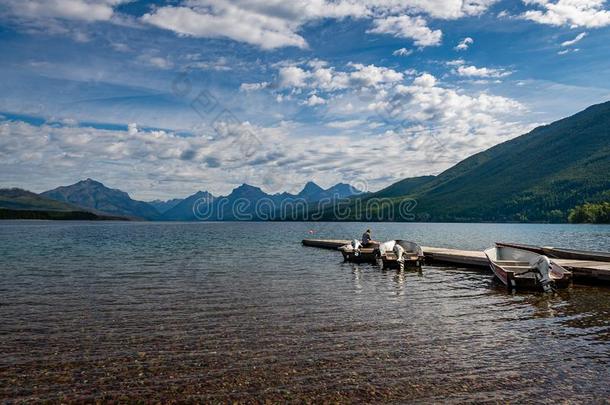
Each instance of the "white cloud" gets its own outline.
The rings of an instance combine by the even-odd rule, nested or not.
[[[391,14],[398,15],[411,13],[414,14],[426,14],[433,18],[442,19],[456,19],[468,16],[475,16],[484,13],[489,7],[497,2],[497,0],[375,0],[364,0],[359,2],[365,4],[377,14]]]
[[[128,125],[128,129],[127,133],[130,135],[136,135],[138,132],[138,128],[136,123],[129,123]]]
[[[328,67],[326,62],[317,60],[315,63],[310,62],[300,66],[281,66],[278,72],[278,87],[281,89],[294,89],[309,88],[329,92],[353,88],[373,87],[377,88],[385,85],[402,81],[405,75],[390,68],[373,65],[367,65],[356,63],[348,63],[346,71],[339,71],[333,67]]]
[[[522,0],[526,5],[535,6],[537,9],[531,9],[522,14],[523,18],[543,24],[559,26],[598,28],[610,25],[610,11],[605,8],[606,0]]]
[[[432,87],[434,87],[436,83],[436,78],[432,75],[428,73],[423,73],[423,74],[417,77],[413,80],[413,84],[416,86],[427,88]]]
[[[401,48],[394,51],[393,51],[392,55],[395,56],[408,56],[412,54],[413,52],[414,51],[406,48]]]
[[[457,60],[453,60],[445,62],[446,65],[451,66],[458,66],[463,65],[466,63],[464,59],[455,59]]]
[[[311,107],[326,104],[326,100],[320,97],[315,94],[313,94],[303,103],[306,105]]]
[[[349,87],[350,83],[349,74],[345,72],[338,72],[333,68],[329,68],[321,65],[313,67],[313,68],[309,74],[312,80],[310,85],[313,87],[319,88],[326,91],[332,91]]]
[[[174,65],[170,60],[160,56],[154,55],[140,55],[138,58],[139,61],[145,64],[161,69],[171,69]]]
[[[381,125],[387,128],[393,128],[394,136],[409,138],[410,148],[422,148],[428,150],[423,155],[438,162],[440,152],[425,148],[439,148],[438,141],[447,146],[440,151],[451,161],[456,161],[464,156],[491,145],[495,141],[504,140],[530,127],[519,124],[522,116],[517,116],[514,121],[505,118],[525,111],[525,107],[513,99],[492,95],[484,92],[472,95],[465,94],[458,90],[443,87],[435,76],[429,73],[422,73],[414,77],[388,68],[373,65],[349,64],[345,70],[340,70],[320,60],[313,64],[300,64],[297,76],[303,80],[294,80],[299,90],[310,89],[309,95],[302,97],[290,87],[278,90],[280,95],[291,89],[290,95],[302,105],[323,105],[312,94],[319,98],[324,93],[324,106],[321,112],[335,119],[324,125],[328,128],[345,131],[360,125],[366,128],[362,121],[375,124],[364,131],[373,131]],[[447,62],[461,73],[476,80],[486,79],[496,80],[511,73],[505,70],[468,66],[463,59]]]
[[[248,92],[249,91],[255,91],[264,89],[270,86],[270,82],[262,82],[258,83],[242,83],[240,86],[240,90]]]
[[[515,100],[482,92],[477,94],[466,94],[457,90],[443,87],[433,75],[425,73],[415,78],[410,84],[400,83],[382,92],[369,92],[370,101],[361,106],[350,100],[354,107],[347,113],[351,116],[364,116],[368,113],[367,121],[384,122],[387,127],[394,128],[390,131],[395,137],[395,142],[399,142],[406,150],[415,151],[429,164],[443,160],[455,161],[504,140],[525,132],[530,129],[531,125],[523,125],[518,122],[526,108]],[[357,100],[363,101],[363,95],[359,94]],[[332,112],[339,112],[338,108]]]
[[[89,21],[108,21],[114,16],[114,7],[130,0],[5,0],[12,14],[16,15],[22,18],[37,19],[43,19],[54,18]]]
[[[587,34],[587,32],[583,32],[583,33],[578,34],[575,38],[571,40],[565,41],[562,43],[561,44],[562,47],[568,47],[573,45],[577,43],[583,39]]]
[[[77,31],[73,33],[73,39],[77,42],[81,43],[85,43],[90,41],[90,37],[85,33],[80,31]]]
[[[392,69],[384,67],[379,67],[374,65],[352,64],[350,65],[356,70],[349,74],[350,82],[358,86],[374,87],[381,84],[398,82],[403,80],[403,74]]]
[[[442,37],[442,30],[431,30],[427,25],[426,20],[419,16],[413,17],[405,15],[393,16],[373,20],[373,27],[366,32],[381,34],[389,34],[396,37],[413,39],[415,45],[423,47],[440,45]]]
[[[366,123],[366,120],[355,119],[354,120],[336,121],[332,121],[325,124],[328,127],[338,129],[351,129],[357,127]]]
[[[557,52],[558,55],[565,55],[569,53],[573,53],[578,52],[581,50],[578,48],[567,48],[569,49],[564,49]]]
[[[188,61],[187,69],[213,70],[216,71],[231,71],[233,68],[229,64],[227,58],[223,57],[219,57],[213,60],[202,60],[201,55],[197,54],[190,54],[185,57]]]
[[[460,76],[467,77],[474,77],[495,78],[499,78],[507,76],[512,74],[512,71],[507,71],[503,69],[498,69],[482,67],[480,68],[475,66],[459,65],[454,71],[454,73]]]
[[[188,35],[196,37],[221,38],[226,38],[259,46],[264,49],[272,49],[280,47],[291,46],[306,48],[306,41],[295,32],[299,24],[281,18],[263,14],[252,10],[232,6],[229,2],[223,2],[219,1],[206,7],[176,7],[172,6],[160,7],[153,12],[146,14],[142,17],[143,21],[161,28],[167,29],[183,35]]]
[[[115,50],[119,52],[126,52],[130,51],[130,47],[126,44],[125,43],[115,42],[116,43],[111,43],[111,47]]]
[[[310,73],[305,71],[299,67],[295,66],[289,66],[280,68],[279,73],[279,86],[284,88],[293,87],[299,88],[306,86],[306,80],[310,77]]]
[[[185,0],[180,5],[162,6],[143,16],[142,20],[157,27],[173,31],[181,35],[211,38],[226,38],[255,45],[265,49],[293,46],[306,49],[307,43],[299,32],[304,25],[310,22],[323,19],[340,19],[348,17],[359,19],[374,19],[373,27],[369,32],[389,34],[400,37],[413,39],[418,46],[439,45],[442,34],[440,30],[431,31],[422,15],[440,19],[454,19],[481,14],[498,0],[293,0],[289,1],[275,0]]]
[[[454,49],[457,51],[464,51],[468,49],[474,42],[473,38],[467,37],[458,43]]]

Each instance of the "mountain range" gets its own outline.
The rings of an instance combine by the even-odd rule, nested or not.
[[[185,199],[163,214],[163,219],[172,221],[215,220],[259,220],[282,219],[282,207],[292,211],[295,207],[301,207],[307,204],[312,204],[324,200],[329,201],[351,197],[363,193],[347,184],[340,183],[327,189],[322,188],[313,182],[308,182],[298,194],[283,193],[270,195],[264,192],[260,188],[245,184],[236,188],[227,196],[216,197],[205,191],[200,191]]]
[[[308,182],[299,194],[284,193],[271,195],[254,186],[243,184],[232,191],[229,195],[216,197],[206,191],[199,191],[185,199],[173,199],[166,201],[157,200],[149,202],[134,200],[125,191],[109,188],[100,182],[89,178],[70,185],[60,187],[38,194],[18,189],[0,189],[0,208],[6,211],[3,217],[18,218],[20,211],[22,217],[32,218],[33,212],[37,212],[36,218],[45,219],[53,219],[58,216],[68,219],[70,213],[78,212],[77,219],[165,220],[170,221],[221,220],[263,220],[272,218],[278,207],[299,201],[309,204],[325,199],[330,200],[349,197],[361,193],[343,182],[325,190],[313,182]],[[82,213],[87,213],[84,218]]]
[[[20,213],[29,219],[35,211],[39,217],[70,217],[75,211],[80,220],[85,215],[93,215],[92,219],[133,219],[182,221],[205,220],[246,220],[311,219],[312,207],[321,212],[313,219],[332,220],[411,220],[427,221],[566,222],[571,208],[587,203],[610,202],[610,102],[592,106],[572,116],[544,126],[469,157],[436,176],[424,176],[404,179],[374,193],[362,193],[344,182],[325,190],[309,181],[298,194],[283,193],[271,195],[254,186],[244,184],[236,188],[227,196],[216,197],[206,191],[200,191],[184,199],[145,202],[134,200],[124,191],[109,188],[97,181],[89,179],[38,194],[16,189],[0,189],[0,217],[19,217]],[[337,211],[331,202],[339,202],[348,214],[337,218]],[[405,218],[399,207],[407,201],[410,205],[409,217]],[[390,210],[382,210],[375,203],[381,200],[390,203]],[[282,215],[287,206],[292,212],[286,217]]]

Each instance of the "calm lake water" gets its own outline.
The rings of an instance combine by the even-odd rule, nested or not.
[[[422,273],[383,271],[376,266],[343,263],[339,252],[302,247],[300,240],[309,237],[350,238],[359,236],[367,224],[311,223],[169,223],[15,222],[0,222],[0,401],[14,401],[171,400],[186,399],[205,402],[266,401],[471,402],[610,402],[610,287],[576,286],[559,294],[508,294],[488,273],[456,268],[425,266]],[[610,226],[483,224],[371,224],[375,239],[413,239],[426,245],[483,250],[497,240],[610,251]]]

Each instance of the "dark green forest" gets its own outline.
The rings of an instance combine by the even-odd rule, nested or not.
[[[571,210],[568,217],[570,223],[591,223],[610,224],[610,202],[604,202],[597,204],[593,204],[589,203],[578,206]]]

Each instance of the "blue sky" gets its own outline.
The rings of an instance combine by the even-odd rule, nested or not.
[[[176,0],[172,1],[84,0],[4,0],[0,2],[0,93],[0,186],[20,186],[37,192],[91,177],[143,199],[182,197],[203,189],[220,195],[245,182],[263,187],[266,192],[297,191],[311,178],[325,187],[341,181],[374,191],[404,177],[438,173],[469,155],[610,98],[610,4],[602,0],[335,0],[249,0]]]

